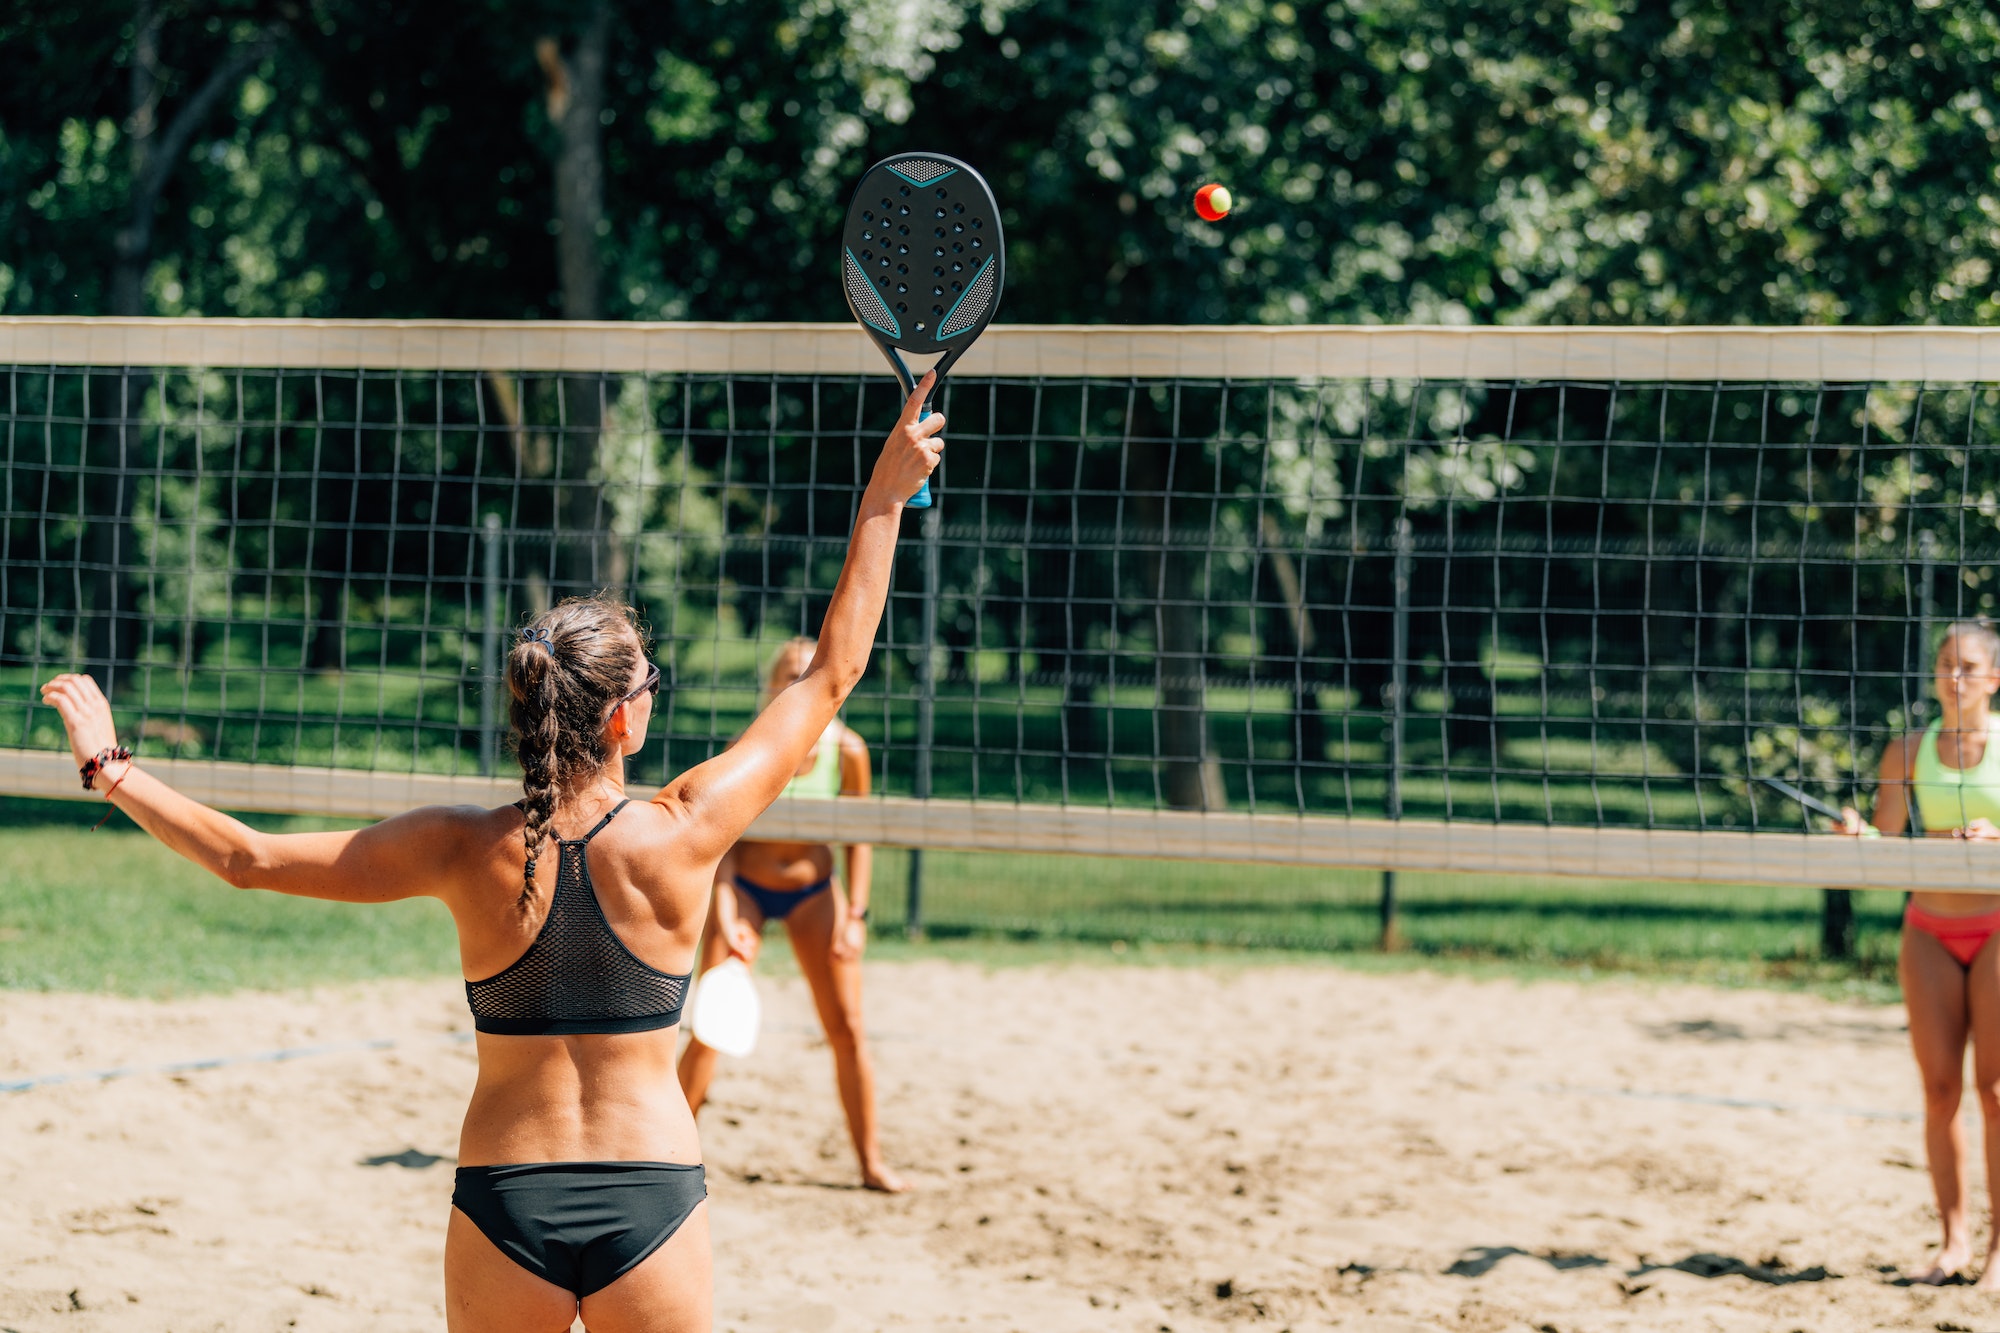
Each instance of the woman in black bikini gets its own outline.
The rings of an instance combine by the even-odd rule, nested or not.
[[[837,1086],[865,1188],[892,1194],[908,1188],[887,1166],[880,1149],[873,1067],[862,1019],[862,966],[871,883],[872,849],[863,843],[847,845],[844,877],[835,878],[833,847],[821,844],[744,840],[723,859],[701,958],[703,972],[732,956],[753,965],[767,924],[781,921],[812,996],[834,1061]],[[788,784],[787,795],[825,799],[869,793],[871,776],[868,749],[861,737],[834,720]],[[788,641],[768,668],[762,698],[767,703],[808,670],[818,647],[809,637]],[[719,1058],[717,1051],[694,1038],[680,1060],[679,1075],[693,1112],[700,1113]]]
[[[641,747],[660,680],[626,608],[607,599],[572,599],[535,620],[509,655],[508,680],[527,796],[517,806],[421,809],[355,832],[267,836],[178,794],[141,770],[118,745],[108,704],[88,676],[64,675],[43,686],[43,699],[60,711],[85,780],[166,845],[239,887],[361,903],[434,895],[454,913],[478,1040],[479,1074],[463,1126],[445,1260],[448,1328],[465,1333],[563,1333],[580,1314],[593,1333],[662,1333],[709,1328],[712,1299],[709,1239],[696,1126],[674,1074],[678,1017],[720,859],[791,779],[863,672],[885,599],[903,503],[936,466],[942,417],[917,418],[932,378],[925,376],[884,448],[862,500],[845,567],[827,612],[815,661],[727,751],[672,781],[644,805],[626,806],[623,758]]]

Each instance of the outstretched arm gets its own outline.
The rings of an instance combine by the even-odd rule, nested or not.
[[[943,416],[919,417],[935,376],[927,373],[907,401],[902,416],[888,438],[862,498],[847,557],[819,634],[817,649],[808,670],[761,711],[734,746],[665,786],[654,800],[684,815],[686,848],[699,864],[719,858],[782,791],[863,674],[886,600],[903,504],[935,468],[942,446]]]
[[[264,834],[223,813],[182,795],[129,761],[113,761],[96,777],[94,788],[170,849],[238,888],[260,888],[301,896],[359,902],[383,902],[435,893],[451,877],[441,869],[453,863],[465,812],[439,807],[420,810],[356,831],[286,835]],[[42,700],[59,711],[79,765],[118,744],[109,704],[93,678],[67,673],[42,685]]]

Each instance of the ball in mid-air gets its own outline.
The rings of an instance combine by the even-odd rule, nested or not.
[[[1212,183],[1201,186],[1195,193],[1195,206],[1197,214],[1203,219],[1210,222],[1219,221],[1231,211],[1233,201],[1230,191],[1223,185]]]

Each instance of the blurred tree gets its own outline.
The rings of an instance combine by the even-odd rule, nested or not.
[[[94,128],[67,121],[52,150],[59,172],[83,198],[55,199],[44,185],[50,210],[65,222],[81,220],[88,244],[109,240],[108,253],[76,254],[55,268],[110,273],[89,283],[99,308],[113,315],[134,316],[150,313],[143,288],[154,253],[154,225],[162,194],[184,165],[192,141],[270,52],[290,6],[239,3],[207,6],[205,14],[157,0],[141,0],[102,13],[97,5],[53,10],[35,26],[44,59],[14,87],[17,96],[83,101],[100,112]],[[130,372],[108,381],[112,403],[99,408],[110,427],[90,442],[87,511],[100,519],[91,525],[86,653],[108,691],[118,689],[118,668],[132,660],[140,634],[139,589],[125,571],[135,560],[131,507],[136,491],[129,464],[139,445],[134,431],[147,390],[146,375]],[[118,81],[108,77],[121,62],[126,71],[124,115],[113,125]],[[106,34],[123,36],[122,51]]]
[[[165,102],[174,75],[161,61],[161,39],[169,16],[155,0],[140,0],[131,20],[132,41],[127,61],[131,92],[130,112],[124,127],[130,151],[127,217],[115,234],[110,314],[132,316],[147,314],[142,286],[152,252],[153,222],[161,191],[180,165],[194,133],[204,125],[224,98],[237,91],[247,73],[268,54],[283,22],[270,18],[262,28],[239,22],[210,69],[175,106]]]
[[[781,0],[767,5],[479,0],[447,7],[340,0],[283,8],[257,0],[15,2],[0,9],[0,48],[13,77],[0,100],[0,310],[107,312],[139,301],[155,312],[528,316],[566,311],[581,239],[554,224],[590,197],[564,183],[594,134],[601,177],[597,312],[606,317],[839,318],[824,253],[850,181],[870,158],[902,146],[947,144],[986,168],[1012,215],[1009,319],[1161,321],[1456,320],[1504,321],[1987,320],[1997,312],[2000,17],[1975,0],[1911,6],[1880,0],[1781,1],[1750,12],[1721,0],[1664,7],[1633,0],[1207,0],[923,0]],[[1223,224],[1200,223],[1188,196],[1205,179],[1230,182],[1239,204]],[[592,32],[606,35],[594,130],[586,109],[597,78]],[[548,69],[579,94],[553,115]]]
[[[905,147],[945,146],[982,166],[1008,209],[1010,260],[1009,321],[1992,322],[2000,305],[2000,14],[1978,0],[1778,0],[1752,7],[1716,0],[892,0],[662,1],[461,0],[0,0],[0,312],[222,315],[842,319],[828,246],[853,178],[872,158]],[[601,435],[604,390],[557,381],[491,392],[526,474],[584,482],[604,469],[535,459],[564,423]],[[1465,439],[1483,448],[1501,428],[1480,400],[1420,430],[1401,498],[1444,478],[1455,505],[1484,503],[1438,460]],[[1264,636],[1358,662],[1357,630],[1301,608]],[[1095,629],[1086,617],[1021,627],[1020,642],[1084,672]],[[1354,478],[1272,471],[1290,530]],[[536,525],[603,531],[596,483],[573,485]],[[315,553],[319,620],[337,621],[350,558],[329,542]],[[1231,185],[1238,210],[1217,225],[1194,218],[1189,195],[1205,179]],[[1155,646],[1196,673],[1200,633],[1166,614]],[[117,566],[130,541],[122,519],[95,531],[94,569]],[[1215,454],[1218,490],[1256,485],[1247,450]],[[611,565],[580,557],[554,575],[575,584],[613,576]],[[1881,483],[1888,514],[1934,478]],[[132,606],[114,586],[90,593],[111,624]],[[345,514],[358,499],[331,479],[318,512]],[[92,513],[126,514],[134,497],[118,490],[88,500]],[[1189,514],[1161,502],[1163,550]],[[337,636],[315,638],[311,661],[338,664]],[[1184,577],[1176,553],[1152,570],[1153,587]],[[1300,555],[1300,582],[1326,581],[1325,559]],[[1298,734],[1312,729],[1311,679],[1301,682]],[[1162,494],[1177,462],[1145,458]],[[131,381],[115,413],[121,423],[139,415]],[[1002,580],[990,595],[1046,607]],[[1352,519],[1357,550],[1381,536]],[[1188,801],[1209,799],[1193,766]],[[1200,736],[1174,751],[1199,763]]]
[[[545,34],[535,41],[536,58],[546,80],[546,109],[556,133],[553,168],[555,236],[562,316],[573,321],[603,319],[601,243],[609,228],[604,215],[603,129],[606,110],[606,76],[613,14],[610,0],[592,0],[583,9],[567,53],[559,37]],[[606,578],[610,547],[603,492],[598,477],[598,453],[608,380],[604,375],[576,374],[559,379],[561,443],[557,458],[557,583],[567,591],[587,592],[618,580]]]

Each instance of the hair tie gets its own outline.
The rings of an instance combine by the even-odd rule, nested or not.
[[[520,641],[523,645],[532,644],[538,645],[553,659],[556,655],[550,631],[547,627],[532,627],[521,632]]]

